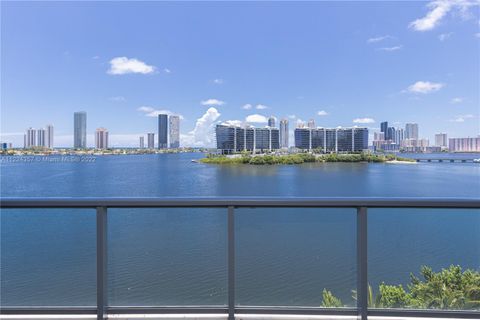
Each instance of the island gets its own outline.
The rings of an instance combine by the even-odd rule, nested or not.
[[[365,153],[338,154],[334,153],[330,154],[301,153],[283,154],[262,154],[258,155],[245,153],[230,155],[225,155],[209,153],[206,157],[199,160],[200,163],[215,164],[238,164],[261,165],[287,165],[318,162],[318,163],[333,162],[362,162],[395,163],[416,163],[416,160],[408,158],[399,157],[392,154],[376,154],[363,152]]]

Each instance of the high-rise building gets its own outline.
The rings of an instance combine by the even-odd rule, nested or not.
[[[450,138],[449,141],[449,151],[452,152],[480,152],[480,136],[479,136],[475,138]]]
[[[381,122],[380,126],[380,130],[383,134],[384,132],[384,140],[389,140],[388,137],[388,123],[386,120],[385,122]]]
[[[289,123],[287,119],[282,119],[280,122],[280,148],[288,148],[289,146]]]
[[[447,138],[447,134],[445,133],[437,133],[439,134],[435,134],[435,146],[442,147],[447,147],[448,142]]]
[[[275,127],[276,125],[276,121],[275,117],[271,116],[272,117],[268,118],[268,126],[271,127]]]
[[[158,149],[163,149],[168,148],[168,115],[166,114],[159,114],[158,117]]]
[[[179,148],[180,146],[180,127],[179,129],[180,123],[180,117],[176,115],[171,115],[169,118],[169,126],[170,144],[170,148]]]
[[[246,128],[234,125],[221,124],[216,126],[216,139],[217,147],[222,153],[226,154],[244,151],[262,151],[260,152],[276,150],[280,148],[279,129],[270,127],[263,128],[245,127]]]
[[[31,148],[36,146],[37,142],[36,133],[37,133],[35,129],[30,127],[24,136],[24,148]]]
[[[85,149],[87,145],[86,133],[87,127],[87,116],[86,112],[81,111],[83,112],[75,112],[74,115],[74,148],[77,149]]]
[[[396,128],[395,131],[395,138],[393,139],[396,144],[400,145],[402,143],[400,142],[404,140],[404,129],[402,128]]]
[[[385,134],[382,132],[374,132],[374,141],[384,141],[385,139]]]
[[[108,149],[108,130],[104,128],[97,128],[95,134],[95,148],[98,149]]]
[[[153,149],[156,147],[154,146],[155,136],[154,138],[155,134],[153,133],[147,133],[147,145],[148,149]]]
[[[418,131],[419,133],[418,124],[416,123],[407,123],[405,126],[405,139],[413,139],[418,140],[419,136]]]
[[[50,149],[54,148],[53,147],[54,139],[54,129],[53,125],[47,125],[46,128],[45,142],[45,146]]]
[[[295,129],[295,147],[301,149],[307,149],[309,150],[321,148],[324,152],[359,152],[368,149],[368,128],[361,128],[355,127],[353,128],[318,128],[314,129],[304,128],[299,128]]]
[[[307,127],[311,129],[315,129],[316,125],[315,127],[315,121],[314,119],[310,119],[308,122]]]
[[[388,127],[387,130],[386,139],[384,140],[390,140],[394,141],[395,140],[396,132],[395,128],[393,127]]]
[[[42,128],[37,130],[37,146],[41,147],[45,147],[45,129]]]
[[[144,136],[140,136],[139,139],[139,148],[142,149],[145,147],[144,140]]]

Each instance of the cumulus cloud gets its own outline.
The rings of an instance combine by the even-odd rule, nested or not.
[[[423,17],[415,20],[410,23],[409,27],[416,31],[428,31],[434,29],[441,21],[450,11],[455,10],[460,12],[461,16],[465,17],[468,16],[468,11],[470,7],[474,6],[478,6],[480,3],[478,0],[435,0],[428,3],[427,7],[429,10],[427,14]]]
[[[216,108],[210,107],[196,122],[194,129],[186,134],[181,134],[180,138],[181,140],[181,144],[185,146],[198,147],[213,147],[215,142],[214,131],[214,127],[217,120],[221,115]]]
[[[322,110],[320,111],[318,111],[317,114],[319,116],[327,116],[328,114],[326,111]]]
[[[474,118],[474,115],[470,114],[467,114],[463,115],[458,115],[454,117],[451,121],[452,122],[456,122],[460,123],[464,122],[468,119]]]
[[[155,67],[147,64],[141,61],[134,58],[130,59],[126,57],[117,57],[110,60],[110,69],[106,72],[113,75],[120,75],[134,73],[146,74],[150,74],[155,72]]]
[[[224,83],[224,80],[219,78],[215,79],[213,81],[214,84],[219,84],[219,85]]]
[[[265,105],[259,104],[257,104],[256,107],[256,109],[261,110],[268,109],[269,107]]]
[[[378,48],[378,50],[382,51],[393,52],[391,51],[396,51],[402,49],[403,46],[401,45],[397,45],[399,46],[386,47]]]
[[[264,116],[259,114],[253,114],[246,117],[245,121],[249,123],[267,123],[268,121],[267,117]]]
[[[439,40],[443,42],[444,41],[448,39],[452,36],[453,32],[448,32],[450,33],[444,33],[439,35],[438,38]]]
[[[201,101],[201,104],[205,106],[220,106],[225,104],[225,102],[220,100],[211,98],[212,99],[209,99]]]
[[[353,120],[353,123],[364,124],[368,124],[375,123],[375,120],[371,118],[357,118]]]
[[[242,106],[242,109],[248,110],[252,109],[252,105],[250,104],[246,104]]]
[[[167,109],[157,109],[150,106],[142,106],[138,108],[137,107],[137,111],[144,113],[146,117],[158,117],[158,115],[163,114],[165,114],[169,116],[171,115],[175,115],[179,116],[179,117],[182,121],[184,118],[183,116],[179,114],[174,112]]]
[[[385,35],[383,36],[379,36],[371,38],[370,37],[367,41],[367,43],[374,43],[389,39],[393,38],[393,37],[389,35]]]
[[[239,120],[229,120],[222,122],[222,124],[236,126],[241,126],[243,125],[243,121]]]
[[[454,104],[458,104],[462,102],[463,102],[463,98],[461,97],[456,97],[452,99],[451,99],[450,103]]]
[[[411,85],[407,88],[407,91],[413,93],[419,93],[426,94],[440,90],[441,88],[445,86],[443,83],[437,83],[426,81],[417,81],[417,82]]]

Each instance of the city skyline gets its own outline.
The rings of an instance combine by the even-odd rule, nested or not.
[[[82,109],[89,114],[87,133],[88,146],[94,146],[94,128],[105,127],[110,131],[109,142],[111,146],[139,146],[138,136],[158,131],[154,119],[161,113],[178,116],[182,123],[179,134],[181,146],[214,146],[214,126],[219,123],[245,121],[256,126],[264,126],[270,116],[275,115],[277,125],[283,117],[290,121],[289,139],[293,142],[293,130],[299,122],[314,120],[317,126],[367,126],[371,133],[378,131],[382,119],[394,119],[391,127],[403,127],[409,122],[420,123],[423,137],[433,140],[436,133],[447,133],[449,137],[476,137],[479,132],[478,110],[479,106],[479,15],[473,2],[469,6],[454,3],[441,18],[430,22],[428,15],[435,7],[435,2],[392,3],[303,3],[292,5],[288,3],[144,3],[140,4],[114,3],[91,4],[46,3],[38,4],[2,3],[2,22],[5,28],[2,38],[2,107],[1,140],[21,147],[25,129],[51,122],[55,127],[55,146],[73,147],[71,113]],[[118,22],[131,17],[132,12],[150,22],[136,20],[127,27]],[[269,26],[259,23],[266,14],[269,19]],[[91,23],[85,27],[84,19],[88,14]],[[29,50],[22,50],[24,43],[30,43]]]

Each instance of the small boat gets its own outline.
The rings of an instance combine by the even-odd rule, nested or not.
[[[191,162],[194,163],[198,163],[198,161],[194,159],[192,159]]]
[[[478,163],[480,163],[480,158],[475,158],[477,159],[473,159],[473,162]]]

